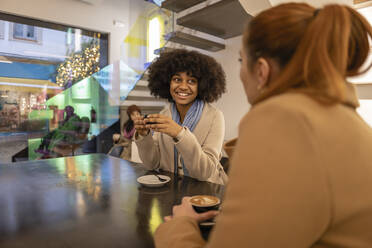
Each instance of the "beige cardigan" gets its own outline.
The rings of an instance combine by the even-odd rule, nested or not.
[[[196,222],[188,217],[180,217],[159,226],[155,234],[156,248],[203,247],[291,248],[372,248],[372,131],[356,112],[355,108],[358,104],[356,97],[351,92],[349,99],[343,104],[326,107],[300,93],[286,93],[266,100],[254,106],[250,112],[241,120],[239,131],[239,138],[233,157],[229,174],[229,183],[227,187],[221,213],[207,245],[202,239]]]
[[[227,177],[220,162],[223,141],[225,128],[224,118],[222,112],[210,104],[205,103],[201,117],[193,132],[185,127],[177,137],[178,142],[174,142],[172,138],[168,135],[156,132],[151,136],[150,134],[145,137],[135,135],[135,141],[138,147],[139,154],[144,166],[150,169],[155,169],[160,168],[174,173],[174,145],[182,157],[190,177],[203,181],[207,181],[219,184],[225,184],[227,181]],[[171,117],[170,105],[167,105],[160,113]],[[179,160],[179,174],[184,174]]]

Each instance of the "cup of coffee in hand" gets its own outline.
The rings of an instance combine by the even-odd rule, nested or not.
[[[148,122],[145,124],[156,124],[156,122]],[[145,119],[149,118],[147,113],[146,115],[145,113],[144,118]]]
[[[192,196],[189,201],[193,207],[196,212],[201,213],[206,212],[212,210],[218,210],[220,203],[220,199],[217,197],[209,195],[194,195],[196,196]]]

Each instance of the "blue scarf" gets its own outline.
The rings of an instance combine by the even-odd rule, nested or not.
[[[189,109],[184,119],[183,123],[180,122],[180,116],[176,107],[176,103],[172,103],[172,119],[177,123],[183,127],[187,127],[192,133],[195,128],[197,124],[201,117],[204,106],[204,102],[201,100],[196,99],[192,105]],[[178,151],[174,145],[174,172],[177,176],[178,172]],[[188,176],[189,174],[187,169],[184,164],[182,157],[181,156],[181,161],[184,173],[184,175]]]

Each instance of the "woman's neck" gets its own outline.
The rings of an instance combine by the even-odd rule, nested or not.
[[[180,115],[180,120],[181,124],[182,124],[186,115],[188,110],[189,110],[193,103],[193,102],[190,103],[185,105],[181,104],[177,104],[176,102],[176,108]]]

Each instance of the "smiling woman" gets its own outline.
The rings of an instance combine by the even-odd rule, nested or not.
[[[212,58],[197,52],[177,49],[163,54],[149,67],[149,87],[152,95],[169,100],[170,104],[158,114],[154,114],[143,117],[138,117],[135,121],[136,134],[135,138],[141,159],[146,167],[150,169],[164,169],[179,174],[190,176],[197,179],[222,184],[226,183],[227,177],[219,161],[221,152],[225,128],[223,113],[209,103],[217,100],[225,91],[225,75],[220,65]],[[155,131],[152,136],[150,130]]]

